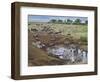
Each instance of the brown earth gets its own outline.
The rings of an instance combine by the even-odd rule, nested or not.
[[[58,58],[52,57],[47,55],[47,53],[41,49],[37,48],[33,46],[32,45],[32,41],[34,41],[34,38],[32,38],[33,36],[34,35],[30,32],[29,31],[28,38],[28,42],[29,40],[28,45],[28,65],[31,66],[39,66],[43,65],[41,66],[46,65],[58,65],[63,63],[62,60],[61,60]]]

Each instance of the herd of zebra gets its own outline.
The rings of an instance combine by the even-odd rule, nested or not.
[[[49,47],[45,47],[45,46],[43,43],[42,46],[40,40],[38,43],[38,40],[35,44],[33,41],[32,45],[37,47],[38,48],[44,49],[43,48],[43,47],[47,48],[44,50],[49,54],[47,55],[58,57],[60,59],[64,60],[65,62],[65,64],[86,64],[87,62],[88,51],[83,49],[81,49],[77,46],[73,44],[67,45],[56,45]]]
[[[50,48],[47,48],[48,55],[49,54],[56,55],[57,56],[61,59],[66,60],[64,61],[68,64],[79,64],[77,63],[82,64],[86,64],[87,62],[87,58],[88,54],[87,50],[84,50],[77,47],[73,47],[63,46],[62,47],[58,45],[59,46],[54,46]]]
[[[34,28],[30,28],[29,31],[31,31],[33,34],[35,42],[34,40],[32,43],[32,45],[38,48],[45,50],[48,54],[48,55],[53,56],[65,61],[65,64],[86,64],[88,61],[88,57],[87,59],[88,53],[89,52],[85,49],[82,49],[78,46],[74,44],[70,44],[70,42],[68,45],[64,44],[64,40],[63,43],[63,45],[60,41],[59,44],[56,44],[57,40],[56,42],[56,37],[58,37],[58,38],[63,36],[62,33],[62,31],[59,31],[57,32],[51,28],[54,28],[49,26],[45,26],[42,24],[36,24],[37,27],[40,27],[40,29],[38,28],[39,29]],[[41,38],[39,38],[41,37],[45,37],[43,36],[45,35],[49,35],[48,36],[44,36],[47,37],[49,36],[51,37],[53,34],[53,37],[48,39],[50,40],[48,41],[50,41],[52,42],[47,45],[44,40],[42,42]],[[67,38],[69,36],[71,36],[71,34],[67,34]],[[53,43],[55,42],[55,43],[54,45],[50,45],[53,44]],[[67,39],[71,39],[70,37]],[[39,36],[41,36],[39,37],[38,36]]]

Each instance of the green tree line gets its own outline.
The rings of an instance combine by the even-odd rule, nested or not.
[[[64,20],[58,19],[60,20],[55,19],[51,19],[49,22],[49,23],[53,23],[64,24],[73,24],[78,25],[80,24],[87,25],[88,23],[87,19],[83,24],[82,21],[79,19],[74,20],[74,21],[70,19]]]

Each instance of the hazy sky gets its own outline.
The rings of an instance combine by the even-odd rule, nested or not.
[[[70,19],[74,21],[75,19],[79,19],[83,22],[89,19],[87,17],[83,17],[69,16],[53,16],[39,15],[28,15],[28,22],[48,22],[52,19],[60,20],[58,19],[65,20]]]

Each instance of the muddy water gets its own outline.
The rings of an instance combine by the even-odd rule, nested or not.
[[[53,46],[48,48],[47,49],[48,54],[52,56],[56,56],[61,59],[65,61],[65,63],[70,64],[80,64],[87,63],[87,56],[88,52],[85,50],[81,49],[75,45],[66,45],[68,46],[60,45],[55,45],[57,46]]]

